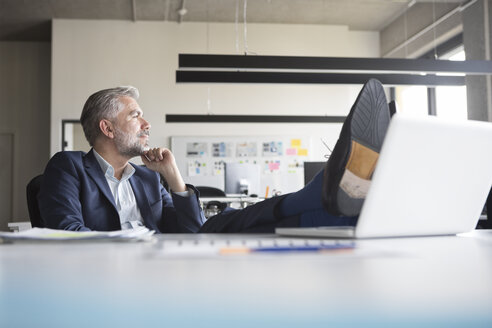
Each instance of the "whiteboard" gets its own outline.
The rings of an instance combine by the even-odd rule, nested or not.
[[[304,185],[304,172],[303,167],[304,161],[312,161],[313,143],[310,136],[299,136],[295,137],[289,136],[177,136],[171,138],[171,149],[176,159],[177,164],[185,182],[197,186],[210,186],[224,190],[224,163],[245,163],[256,164],[260,166],[260,190],[259,197],[264,197],[268,189],[268,197],[272,196],[276,191],[283,194],[300,190]]]

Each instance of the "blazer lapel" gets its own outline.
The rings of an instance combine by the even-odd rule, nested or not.
[[[116,210],[115,201],[105,177],[103,172],[93,152],[92,148],[84,157],[84,165],[87,173],[94,181],[103,194],[110,202]]]
[[[137,204],[143,219],[147,223],[147,219],[151,217],[150,205],[149,201],[147,197],[147,193],[140,177],[136,172],[129,180],[133,190]]]

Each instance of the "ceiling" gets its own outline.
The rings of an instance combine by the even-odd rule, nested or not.
[[[0,41],[51,41],[51,18],[76,19],[97,19],[143,21],[200,22],[236,22],[236,16],[239,23],[243,22],[244,7],[246,6],[246,23],[320,24],[333,25],[346,25],[353,30],[361,30],[380,31],[408,8],[417,2],[446,2],[461,3],[466,1],[458,0],[332,0],[0,0]]]

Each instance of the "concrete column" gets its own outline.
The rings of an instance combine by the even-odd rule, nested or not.
[[[462,14],[464,46],[467,60],[491,60],[491,40],[492,1],[488,0],[479,0],[464,10]],[[490,75],[482,76],[470,75],[466,77],[467,94],[468,118],[473,120],[488,121],[492,121],[492,84]]]

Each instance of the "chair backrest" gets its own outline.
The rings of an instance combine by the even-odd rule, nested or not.
[[[390,113],[390,116],[392,116],[398,111],[397,107],[398,108],[397,104],[395,100],[393,100],[389,102],[388,105]]]
[[[488,229],[492,229],[492,187],[491,189],[486,202],[487,216],[487,223],[486,225]]]
[[[196,189],[200,192],[200,196],[203,197],[226,197],[226,195],[224,191],[220,189],[214,187],[204,186],[196,186]]]
[[[39,227],[41,228],[45,226],[42,223],[38,202],[37,196],[39,192],[42,180],[44,179],[42,174],[35,177],[27,184],[26,189],[26,194],[28,209],[29,214],[32,227]]]

